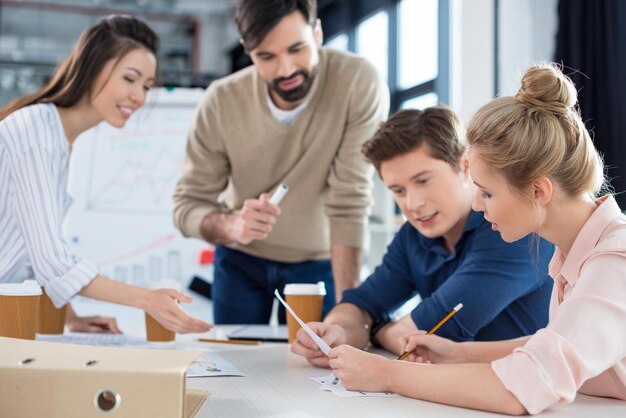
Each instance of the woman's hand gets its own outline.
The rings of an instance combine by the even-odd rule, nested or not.
[[[110,332],[114,334],[120,334],[122,333],[118,326],[115,318],[111,317],[94,316],[84,317],[77,316],[75,315],[71,317],[68,315],[65,323],[71,332],[80,332],[99,333]]]
[[[329,364],[333,371],[335,376],[340,379],[344,387],[349,390],[354,390],[374,392],[386,392],[390,391],[390,378],[389,367],[393,361],[382,356],[369,353],[347,345],[342,345],[331,349],[329,356],[330,360]]]
[[[191,303],[192,298],[184,293],[171,289],[155,289],[153,290],[148,290],[143,305],[143,309],[166,328],[177,333],[200,333],[208,331],[214,326],[199,319],[191,316],[185,312],[179,304],[179,302]]]
[[[458,344],[450,340],[434,335],[430,335],[423,330],[400,338],[400,342],[403,352],[412,352],[405,360],[420,363],[458,363],[464,360],[460,358]]]

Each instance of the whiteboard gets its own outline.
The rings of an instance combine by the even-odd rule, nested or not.
[[[183,238],[173,225],[172,216],[173,205],[172,196],[180,174],[180,166],[185,154],[187,135],[198,103],[203,94],[203,89],[152,89],[144,107],[135,113],[123,129],[117,129],[104,122],[84,133],[76,140],[71,156],[68,189],[74,201],[68,213],[64,227],[69,244],[75,253],[98,266],[103,275],[129,284],[146,285],[163,278],[173,278],[185,286],[193,274],[207,275],[197,263],[198,251],[211,245],[199,240]]]

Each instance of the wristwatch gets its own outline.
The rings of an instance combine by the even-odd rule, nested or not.
[[[374,322],[370,328],[370,340],[372,344],[373,345],[377,347],[382,347],[382,346],[378,341],[376,337],[376,334],[386,325],[390,322],[391,322],[389,318],[385,315],[380,319],[379,320]]]

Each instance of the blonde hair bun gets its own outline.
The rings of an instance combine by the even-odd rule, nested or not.
[[[555,64],[545,64],[528,69],[521,80],[521,86],[515,97],[521,102],[531,105],[546,111],[561,114],[566,114],[572,111],[577,101],[577,92],[572,81],[566,76],[561,71]]]
[[[596,196],[601,191],[604,179],[604,172],[602,160],[593,144],[576,106],[577,92],[571,80],[561,72],[557,63],[531,67],[524,75],[520,89],[515,97],[500,97],[483,106],[472,119],[468,128],[467,138],[471,149],[494,171],[503,175],[514,189],[528,193],[528,187],[533,181],[542,177],[548,177],[557,184],[570,196]]]

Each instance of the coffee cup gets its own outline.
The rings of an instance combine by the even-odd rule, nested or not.
[[[175,341],[175,332],[166,328],[149,314],[145,312],[146,332],[147,340],[151,342],[169,343]],[[173,279],[163,279],[149,284],[149,288],[157,289],[162,288],[174,289],[178,291],[182,290],[179,282]]]
[[[0,336],[15,338],[34,340],[37,329],[40,299],[42,293],[40,285],[34,280],[27,280],[21,283],[6,283],[0,284]]]
[[[304,323],[321,321],[323,304],[326,293],[324,282],[319,282],[316,284],[305,284],[295,283],[287,284],[284,289],[285,299],[287,303]],[[289,312],[287,312],[288,342],[291,343],[295,340],[297,331],[301,328],[297,321],[292,316]]]
[[[49,334],[54,335],[59,334],[63,334],[66,316],[67,304],[60,308],[56,308],[44,289],[43,290],[40,300],[39,309],[39,319],[37,333],[42,334]]]

